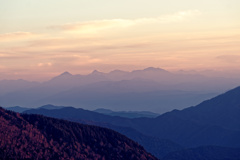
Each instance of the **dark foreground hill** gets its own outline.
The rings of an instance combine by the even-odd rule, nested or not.
[[[29,115],[17,113],[0,108],[0,159],[92,159],[128,159],[145,160],[143,159],[153,160],[157,159],[143,149],[144,148],[126,137],[114,131],[104,128],[76,123],[37,115]]]
[[[47,109],[40,107],[41,108],[27,110],[23,113],[32,114],[37,114],[44,115],[50,117],[58,118],[77,122],[99,126],[112,129],[120,133],[137,142],[143,146],[146,150],[155,156],[159,158],[161,158],[168,153],[174,151],[181,149],[182,149],[182,146],[169,140],[164,139],[160,139],[156,137],[148,136],[145,134],[143,134],[134,129],[127,126],[125,127],[120,126],[123,125],[134,124],[133,119],[120,117],[116,116],[112,116],[106,115],[91,111],[82,109],[80,108],[66,107],[57,109]]]

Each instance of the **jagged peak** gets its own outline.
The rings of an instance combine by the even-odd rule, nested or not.
[[[66,71],[61,74],[59,75],[62,76],[71,76],[72,74],[67,71]]]
[[[53,80],[65,78],[67,77],[67,78],[72,76],[72,74],[66,71],[57,76],[52,78],[51,80]]]
[[[102,74],[102,72],[97,71],[99,70],[95,70],[90,74]]]

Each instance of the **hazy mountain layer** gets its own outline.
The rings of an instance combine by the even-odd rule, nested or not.
[[[143,70],[137,70],[130,72],[128,72],[117,70],[107,73],[95,71],[87,75],[73,75],[67,72],[55,77],[48,81],[42,83],[38,83],[18,80],[16,81],[0,81],[0,104],[6,107],[17,106],[32,107],[50,104],[79,107],[92,110],[99,108],[104,108],[114,110],[120,110],[118,109],[129,111],[139,111],[144,110],[162,113],[176,109],[180,109],[198,104],[204,100],[211,98],[222,92],[234,87],[240,83],[240,79],[227,78],[207,77],[196,74],[175,74],[159,68],[154,68],[150,67]]]

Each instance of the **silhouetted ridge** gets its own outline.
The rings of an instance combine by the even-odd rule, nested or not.
[[[156,158],[146,152],[143,148],[133,141],[114,131],[96,126],[84,125],[77,123],[36,115],[19,114],[11,111],[7,111],[0,107],[0,155],[1,159],[90,159],[88,160],[97,159],[146,159],[155,160]]]
[[[154,118],[158,116],[159,116],[159,114],[151,112],[145,111],[113,111],[108,109],[100,108],[92,111],[103,114],[112,116],[116,116],[128,118],[138,118],[143,117]]]
[[[12,111],[21,113],[27,110],[32,109],[30,108],[26,108],[18,106],[13,106],[15,107],[9,107],[5,109],[10,110]]]
[[[38,108],[49,109],[57,109],[64,108],[64,106],[55,106],[50,104],[46,104],[48,105],[45,105]]]

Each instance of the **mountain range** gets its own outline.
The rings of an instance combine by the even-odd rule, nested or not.
[[[240,79],[234,78],[208,77],[196,74],[187,74],[173,73],[160,68],[151,67],[141,70],[135,70],[131,72],[116,70],[106,73],[95,71],[87,75],[73,75],[69,72],[65,72],[55,77],[48,81],[42,82],[30,82],[22,80],[4,80],[0,81],[0,102],[3,107],[21,106],[28,107],[41,106],[46,104],[50,104],[67,106],[71,106],[93,110],[99,108],[109,109],[115,111],[119,111],[119,109],[126,111],[140,111],[145,110],[160,113],[164,113],[176,109],[181,109],[198,104],[199,103],[206,99],[212,98],[218,94],[236,86],[240,83]]]
[[[184,150],[181,154],[187,153],[192,154],[193,151],[200,152],[207,148],[195,149],[190,148],[213,146],[212,153],[216,152],[216,148],[223,146],[227,150],[230,148],[240,148],[240,86],[225,93],[203,102],[198,105],[181,110],[175,110],[163,114],[155,118],[136,118],[132,119],[115,116],[104,115],[99,113],[78,108],[68,107],[57,109],[52,109],[50,110],[41,108],[39,109],[26,110],[25,113],[38,114],[84,123],[102,126],[113,129],[131,138],[136,137],[135,140],[146,148],[150,152],[160,158],[164,157],[173,152],[178,155],[180,150]],[[146,137],[150,140],[156,138],[159,142],[166,139],[171,149],[160,155],[156,155],[156,149],[150,148],[146,140],[143,144],[136,135],[142,135]]]

